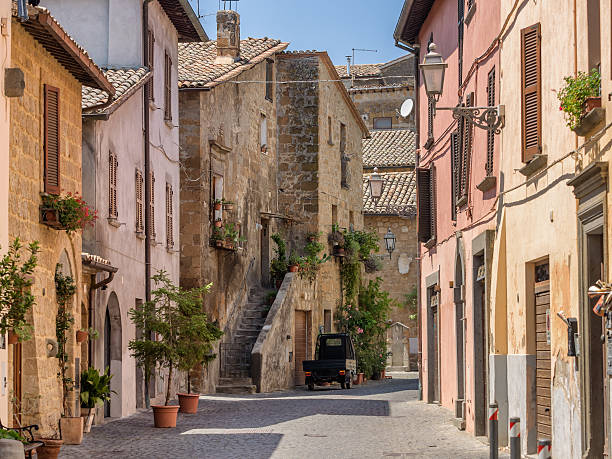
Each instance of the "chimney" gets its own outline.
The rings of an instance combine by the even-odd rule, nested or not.
[[[240,57],[240,16],[236,11],[230,10],[222,10],[217,12],[217,56],[214,64],[229,64],[237,61]]]

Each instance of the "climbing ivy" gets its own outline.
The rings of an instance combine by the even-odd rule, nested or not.
[[[58,304],[58,312],[56,318],[56,333],[58,348],[57,354],[59,369],[57,376],[62,381],[63,399],[63,415],[68,417],[68,393],[73,390],[74,384],[73,379],[67,376],[68,364],[69,359],[66,347],[68,339],[67,333],[74,323],[74,318],[70,310],[70,302],[76,291],[76,286],[72,277],[64,275],[61,271],[62,265],[57,263],[55,274],[56,300]]]

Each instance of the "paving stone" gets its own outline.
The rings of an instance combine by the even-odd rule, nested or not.
[[[238,395],[217,394],[201,397],[198,413],[194,415],[179,415],[177,429],[155,429],[152,425],[152,414],[147,411],[100,426],[94,426],[80,446],[63,446],[61,458],[121,458],[126,457],[167,458],[357,458],[401,457],[406,458],[488,458],[488,446],[466,433],[459,431],[450,424],[452,413],[437,406],[428,405],[417,400],[417,382],[415,373],[393,373],[393,380],[375,381],[343,391],[338,386],[322,387],[310,393],[305,388],[268,394]]]

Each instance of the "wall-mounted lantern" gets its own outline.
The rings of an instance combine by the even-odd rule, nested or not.
[[[392,254],[395,249],[396,241],[396,237],[389,226],[388,231],[384,237],[386,248],[389,253],[390,259],[392,258]]]
[[[375,166],[373,173],[370,176],[369,180],[369,184],[370,194],[373,199],[378,200],[382,196],[383,186],[383,178],[378,174],[378,170]]]

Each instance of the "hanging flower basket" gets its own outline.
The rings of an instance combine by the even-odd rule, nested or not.
[[[90,208],[80,195],[69,193],[65,196],[53,195],[47,195],[43,196],[43,203],[41,207],[41,223],[53,228],[63,230],[69,233],[86,228],[88,226],[93,226],[97,218],[97,211]]]

